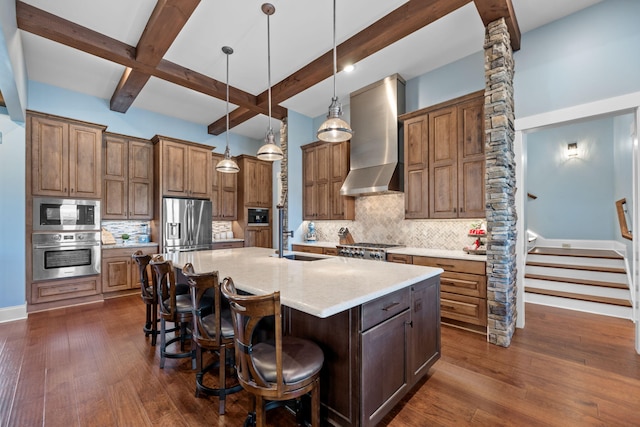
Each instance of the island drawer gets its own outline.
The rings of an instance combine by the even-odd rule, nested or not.
[[[295,251],[308,253],[323,254],[323,248],[321,247],[314,247],[306,245],[299,245],[293,244],[292,246],[292,250]]]
[[[451,319],[476,325],[486,326],[487,322],[487,308],[485,299],[461,295],[445,292],[441,292],[440,297],[441,316],[447,319]]]
[[[482,298],[486,298],[486,276],[471,274],[452,272],[444,272],[441,276],[441,290],[445,292],[450,292],[462,295],[472,296]]]
[[[413,256],[413,263],[417,265],[436,267],[442,268],[446,271],[452,271],[459,272],[482,275],[486,275],[486,267],[484,261],[474,261],[458,259],[444,258],[417,256]]]
[[[367,303],[362,306],[362,332],[394,316],[410,307],[410,288],[405,288]]]

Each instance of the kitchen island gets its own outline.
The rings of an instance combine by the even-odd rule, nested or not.
[[[217,270],[221,279],[230,275],[239,290],[253,294],[265,294],[280,290],[285,320],[284,332],[312,339],[320,344],[325,354],[325,362],[321,376],[322,417],[329,424],[343,426],[367,426],[377,424],[427,372],[440,356],[440,320],[439,277],[443,270],[438,268],[317,255],[313,255],[314,260],[295,260],[277,257],[272,249],[250,247],[237,249],[164,254],[178,269],[190,261],[197,272]],[[303,255],[308,259],[309,254],[284,253],[286,255]]]

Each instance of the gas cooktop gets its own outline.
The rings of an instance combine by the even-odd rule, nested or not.
[[[381,261],[386,261],[386,249],[404,246],[400,244],[387,244],[363,242],[358,242],[356,243],[338,245],[339,253],[340,256],[350,257],[364,259],[369,259]]]
[[[400,247],[403,245],[397,244],[389,244],[377,243],[359,242],[355,242],[357,243],[340,245],[339,246],[357,247],[360,248],[366,248],[383,249],[396,247]]]

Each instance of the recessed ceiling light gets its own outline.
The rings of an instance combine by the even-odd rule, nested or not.
[[[351,64],[344,67],[343,70],[344,71],[348,73],[352,72],[355,68],[356,67],[352,64]]]

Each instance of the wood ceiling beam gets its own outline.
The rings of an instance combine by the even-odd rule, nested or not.
[[[226,84],[199,73],[166,60],[161,60],[156,67],[137,61],[136,56],[136,48],[119,41],[34,7],[19,0],[16,4],[17,24],[20,29],[92,55],[114,62],[142,73],[147,74],[222,100],[226,100]],[[230,103],[237,105],[260,114],[268,114],[266,106],[257,106],[257,96],[230,86],[229,93]],[[287,111],[284,107],[274,108],[273,117],[281,118],[286,117]]]
[[[521,39],[521,33],[511,0],[474,0],[476,7],[485,27],[490,23],[504,17],[510,35],[512,50],[516,51],[520,49]]]
[[[342,43],[337,48],[337,57],[338,69],[349,63],[354,64],[394,43],[412,33],[428,25],[471,2],[473,0],[411,0]],[[330,77],[333,73],[333,50],[331,50],[284,79],[272,87],[272,100],[274,104],[278,104]],[[209,133],[217,135],[225,131],[225,119],[224,117],[209,125]],[[238,120],[242,117],[247,120],[256,115],[243,111],[236,113],[235,109],[229,116]],[[268,90],[258,95],[258,106],[265,106],[268,101]],[[327,107],[330,102],[330,94],[327,94]]]
[[[136,61],[154,67],[159,63],[198,5],[201,0],[158,0],[156,5],[146,26],[136,48]],[[110,100],[110,110],[124,113],[128,110],[150,78],[149,74],[133,69],[127,68],[121,77],[119,83]]]

